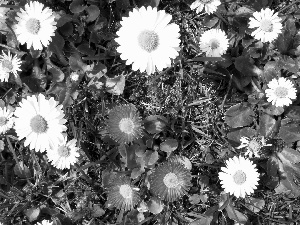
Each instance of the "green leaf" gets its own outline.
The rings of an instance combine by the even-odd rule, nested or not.
[[[254,11],[254,10],[244,6],[240,7],[234,12],[236,16],[244,16],[249,17],[253,15]]]
[[[65,44],[64,38],[56,31],[54,37],[52,37],[52,41],[50,43],[48,47],[48,50],[56,54],[60,62],[63,66],[67,66],[68,64],[68,63],[65,58],[63,51],[62,51]]]
[[[178,141],[175,139],[168,139],[166,140],[160,144],[160,150],[164,151],[165,152],[170,153],[177,149],[178,145]]]
[[[242,213],[234,208],[232,205],[233,204],[229,204],[228,206],[227,204],[226,210],[228,217],[233,220],[241,224],[245,224],[248,220],[247,216]]]
[[[256,130],[253,129],[248,127],[242,127],[244,128],[239,128],[231,129],[227,134],[227,138],[230,143],[233,147],[237,147],[241,144],[240,140],[242,136],[251,138],[252,137],[256,134]]]
[[[277,77],[279,70],[278,65],[277,67],[277,62],[274,61],[270,61],[265,64],[263,73],[263,77],[267,83],[271,81],[273,78],[277,78]]]
[[[240,103],[233,106],[232,106],[226,111],[225,116],[225,121],[230,127],[234,128],[246,126],[250,125],[253,122],[255,113],[254,112],[252,109],[250,104],[248,103]]]
[[[86,22],[91,22],[97,19],[97,18],[100,14],[100,12],[99,8],[95,5],[90,5],[86,10],[88,14],[88,19],[87,17]]]
[[[141,8],[143,6],[147,7],[148,6],[154,7],[158,7],[158,6],[160,2],[160,0],[138,0],[134,1],[136,2],[139,8]]]
[[[213,27],[218,23],[219,19],[219,18],[214,15],[214,14],[210,14],[205,16],[203,21],[203,25],[208,27],[211,28]]]
[[[289,106],[286,110],[285,115],[289,118],[295,120],[300,120],[300,106],[296,106],[292,105],[293,106]]]
[[[159,199],[155,197],[152,197],[147,203],[148,208],[150,212],[156,215],[162,212],[162,211],[164,207],[164,203]]]
[[[283,123],[287,120],[282,120],[281,123],[282,124],[279,131],[279,137],[283,139],[286,143],[292,143],[300,140],[300,128],[299,124],[291,122],[286,124]]]
[[[70,5],[70,11],[75,14],[84,11],[87,6],[84,5],[83,7],[83,3],[84,4],[83,0],[73,0],[71,4]]]
[[[54,65],[48,57],[46,60],[47,65],[47,69],[52,75],[52,82],[61,82],[63,81],[65,76],[63,72],[60,69],[60,68]]]
[[[31,173],[29,169],[23,162],[24,161],[19,161],[19,166],[16,164],[14,168],[14,172],[18,177],[23,178],[31,178]]]
[[[268,138],[272,138],[276,135],[278,131],[279,123],[274,117],[268,114],[262,114],[259,119],[259,131],[260,135]]]
[[[261,76],[262,72],[258,67],[254,65],[254,60],[248,56],[240,56],[236,58],[235,63],[234,63],[237,70],[244,76]]]
[[[297,60],[295,60],[288,56],[284,56],[284,55],[280,57],[277,62],[278,67],[282,68],[289,71],[290,72],[295,73],[299,72],[299,68]]]
[[[251,197],[247,198],[246,201],[245,206],[250,210],[255,213],[257,213],[262,210],[265,205],[265,201],[262,199],[255,198]]]
[[[82,70],[80,71],[85,71],[85,69],[87,65],[84,63],[83,62],[78,52],[70,56],[69,60],[69,64],[70,66],[73,71]]]
[[[148,116],[144,121],[144,127],[146,131],[150,134],[153,134],[161,132],[165,129],[168,122],[167,118],[164,117],[159,115],[150,115],[152,116]]]
[[[40,208],[30,208],[26,210],[25,211],[24,213],[29,221],[30,222],[32,222],[38,219],[39,216],[41,211]]]
[[[90,47],[89,43],[85,42],[85,43],[80,44],[77,48],[79,52],[85,55],[87,55],[91,57],[95,55],[95,50]]]
[[[64,24],[73,20],[72,16],[69,15],[69,14],[65,14],[61,16],[58,20],[56,25],[58,28],[64,25]]]
[[[107,78],[105,83],[106,87],[106,91],[114,95],[119,95],[123,94],[125,86],[125,76],[121,75],[120,75],[113,78]]]
[[[297,31],[295,24],[295,19],[291,18],[289,18],[286,22],[283,30],[279,35],[275,43],[275,45],[278,49],[278,51],[282,54],[288,54],[288,52],[293,45],[293,39]]]

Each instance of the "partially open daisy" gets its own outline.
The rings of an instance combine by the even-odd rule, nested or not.
[[[282,28],[281,20],[278,16],[278,13],[274,13],[274,11],[268,8],[264,9],[260,9],[262,10],[259,12],[255,12],[253,13],[253,17],[250,18],[249,27],[250,28],[258,28],[254,31],[250,34],[256,38],[254,39],[261,40],[261,42],[271,42],[275,39],[276,39]]]
[[[204,7],[206,13],[210,14],[216,11],[218,6],[221,4],[220,0],[197,0],[190,5],[191,9],[197,9],[196,12],[199,13],[203,10]]]
[[[22,70],[20,68],[21,63],[20,59],[15,55],[14,58],[11,54],[9,50],[7,56],[2,50],[2,55],[0,55],[0,81],[8,81],[9,75],[11,73],[13,73],[16,78],[18,76],[17,72]]]
[[[38,221],[37,225],[51,225],[54,223],[47,220],[43,220],[40,224]]]
[[[125,211],[133,209],[135,205],[137,205],[141,200],[139,195],[138,188],[134,187],[131,183],[129,177],[122,175],[118,175],[112,180],[111,184],[107,190],[108,192],[107,202],[108,206],[117,207],[115,208],[123,210]]]
[[[219,172],[219,178],[221,181],[222,186],[227,193],[233,194],[237,197],[242,197],[244,198],[246,194],[250,194],[254,192],[254,190],[258,184],[259,174],[255,166],[249,159],[245,159],[244,157],[240,156],[238,157],[236,156],[226,161],[226,167],[221,168],[222,172]]]
[[[7,133],[5,132],[13,127],[14,119],[12,116],[13,116],[13,112],[9,109],[5,107],[3,108],[0,107],[0,134],[3,133]]]
[[[163,200],[168,200],[166,201],[172,202],[176,200],[187,193],[191,185],[190,180],[191,182],[191,174],[189,170],[185,168],[182,164],[177,162],[170,161],[164,163],[160,165],[156,168],[154,170],[149,177],[150,191],[156,196]]]
[[[273,78],[267,85],[269,88],[265,90],[267,101],[270,102],[277,107],[281,107],[290,105],[292,103],[292,99],[296,99],[296,94],[297,90],[296,89],[291,81],[283,77],[278,78],[280,79]]]
[[[14,127],[19,138],[19,140],[26,138],[23,146],[29,146],[30,149],[34,149],[42,152],[51,148],[57,147],[63,140],[63,136],[62,132],[66,131],[66,126],[64,125],[66,122],[65,115],[62,109],[62,105],[59,105],[57,101],[56,102],[52,96],[48,101],[42,93],[37,96],[30,96],[20,102],[20,107],[17,107],[14,113],[15,117],[15,127]]]
[[[121,58],[126,61],[127,65],[133,64],[132,69],[136,71],[144,72],[145,70],[149,74],[155,73],[155,66],[160,72],[164,68],[169,67],[171,64],[170,58],[174,59],[178,54],[180,40],[179,39],[179,26],[173,23],[169,24],[172,17],[171,15],[162,10],[157,11],[157,8],[153,8],[149,6],[147,8],[143,7],[139,9],[133,9],[133,11],[129,13],[129,17],[124,18],[121,22],[122,27],[120,29],[117,33],[119,37],[115,40],[121,45],[116,49],[121,54]]]
[[[141,137],[143,130],[138,112],[136,108],[133,104],[129,104],[127,105],[122,105],[114,107],[109,113],[108,116],[109,117],[106,123],[109,134],[115,141],[122,144],[127,143],[129,143]]]
[[[42,50],[43,46],[47,47],[51,40],[51,36],[55,35],[56,26],[55,17],[51,9],[47,7],[44,8],[43,4],[36,1],[31,1],[25,5],[25,10],[21,8],[21,12],[18,11],[16,19],[18,22],[15,27],[15,31],[17,38],[21,44],[27,43],[28,50],[32,45],[34,50]]]
[[[204,32],[200,38],[200,47],[201,51],[205,52],[207,57],[221,57],[226,51],[229,45],[228,39],[227,38],[225,32],[219,29],[211,29],[205,32]]]
[[[70,169],[70,166],[75,164],[77,161],[79,156],[78,147],[76,147],[77,140],[73,139],[69,141],[67,141],[67,137],[66,134],[63,140],[56,148],[52,149],[48,149],[47,152],[48,159],[51,163],[54,166],[59,169],[66,169],[64,168]]]
[[[265,138],[262,136],[249,138],[244,136],[240,138],[241,144],[241,145],[236,148],[239,149],[246,148],[247,151],[243,154],[246,154],[244,155],[250,158],[255,157],[259,157],[260,151],[264,146],[271,146],[271,144],[266,144]]]

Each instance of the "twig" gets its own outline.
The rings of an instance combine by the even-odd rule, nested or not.
[[[222,113],[224,113],[224,105],[230,90],[232,84],[232,80],[233,74],[230,74],[230,78],[226,93],[222,102],[221,107]]]

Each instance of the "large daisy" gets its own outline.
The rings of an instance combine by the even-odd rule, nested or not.
[[[17,107],[14,113],[16,117],[15,122],[15,129],[18,136],[20,140],[26,138],[23,146],[29,146],[30,149],[34,149],[42,152],[51,148],[56,148],[63,140],[63,136],[62,132],[67,130],[65,125],[66,121],[64,118],[65,115],[62,109],[62,105],[59,105],[57,101],[56,102],[52,96],[48,101],[42,93],[37,96],[31,96],[24,99],[20,103],[20,107]]]
[[[12,116],[13,116],[13,112],[9,109],[5,107],[3,108],[0,107],[0,134],[3,133],[7,133],[5,132],[13,127],[14,119]]]
[[[25,5],[25,10],[21,8],[21,12],[18,11],[16,19],[18,22],[15,27],[15,31],[17,38],[21,44],[27,43],[28,50],[32,45],[34,50],[42,50],[43,46],[47,47],[51,40],[51,36],[55,35],[56,26],[55,17],[51,9],[47,7],[44,8],[43,4],[36,1],[31,1]]]
[[[200,47],[201,51],[205,52],[207,57],[221,57],[226,51],[229,45],[228,39],[227,38],[225,32],[219,29],[211,29],[205,32],[204,32],[200,38]]]
[[[7,55],[2,51],[2,55],[0,55],[0,81],[8,81],[9,75],[11,73],[13,73],[16,78],[18,76],[17,72],[22,70],[20,68],[21,63],[20,59],[15,55],[13,58],[9,51]]]
[[[129,13],[129,17],[125,17],[121,22],[122,27],[120,29],[117,33],[119,37],[115,39],[120,45],[116,50],[121,53],[121,58],[126,61],[127,65],[133,64],[132,67],[133,70],[140,70],[141,73],[145,71],[149,74],[155,73],[155,67],[160,71],[172,64],[170,58],[174,59],[178,54],[180,40],[179,39],[179,26],[173,23],[169,24],[172,17],[163,10],[158,10],[149,6],[147,8],[143,7],[139,9],[133,9],[133,11]]]
[[[260,9],[262,10],[259,12],[255,12],[253,13],[253,17],[250,18],[249,27],[250,28],[257,28],[252,34],[255,38],[256,39],[261,40],[261,42],[271,42],[275,39],[276,39],[282,28],[281,20],[278,16],[278,13],[276,13],[272,10],[268,8],[264,9]]]
[[[197,0],[190,5],[191,9],[197,9],[196,12],[199,13],[203,10],[204,7],[206,13],[210,14],[216,11],[218,6],[221,4],[220,0]]]
[[[290,105],[292,103],[292,99],[296,99],[296,94],[297,90],[296,89],[291,81],[283,77],[278,78],[280,79],[273,78],[267,85],[269,88],[265,90],[267,101],[270,102],[277,107],[281,107]]]
[[[250,194],[254,192],[254,190],[258,184],[259,174],[257,170],[253,164],[249,159],[245,159],[244,157],[240,156],[238,157],[236,156],[226,161],[226,167],[221,168],[222,172],[219,172],[219,177],[221,181],[222,186],[227,193],[233,194],[237,197],[242,197],[244,198],[246,194]]]

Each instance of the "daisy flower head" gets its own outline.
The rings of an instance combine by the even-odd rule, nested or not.
[[[180,163],[172,161],[168,161],[160,165],[156,168],[154,170],[149,176],[150,190],[153,194],[163,200],[170,202],[172,202],[184,195],[186,195],[188,190],[191,185],[190,180],[191,182],[191,172],[187,169]]]
[[[246,148],[247,150],[244,155],[250,158],[255,157],[259,157],[260,151],[264,146],[271,146],[271,144],[266,144],[265,138],[262,136],[250,138],[242,136],[240,140],[241,141],[241,145],[236,148],[239,149]]]
[[[116,40],[120,46],[116,49],[121,55],[121,59],[126,60],[127,65],[133,64],[132,67],[133,70],[142,72],[146,71],[149,75],[155,72],[155,67],[160,71],[172,64],[170,59],[174,59],[178,54],[180,40],[179,39],[179,32],[180,30],[178,25],[174,23],[168,24],[172,18],[172,16],[163,10],[158,10],[149,6],[147,8],[143,7],[139,9],[133,9],[133,11],[129,13],[129,17],[124,18],[121,22],[122,27],[120,29],[117,33],[118,37]]]
[[[201,51],[205,52],[207,57],[221,57],[226,51],[229,45],[228,39],[227,38],[225,32],[219,29],[211,29],[205,32],[204,32],[200,38],[200,47]]]
[[[216,11],[218,6],[221,4],[220,0],[196,0],[196,1],[192,3],[190,7],[192,10],[196,9],[196,12],[199,13],[200,13],[204,8],[206,13],[210,14]]]
[[[43,220],[40,224],[38,221],[37,225],[51,225],[54,223],[47,220]]]
[[[4,108],[0,107],[0,134],[3,133],[3,134],[7,132],[6,131],[12,128],[14,123],[13,112],[9,109],[5,107]]]
[[[126,176],[121,175],[117,175],[112,181],[107,191],[108,191],[108,195],[107,200],[108,206],[116,207],[118,209],[126,211],[133,209],[135,205],[137,205],[141,200],[140,196],[138,191],[139,189],[133,186],[130,181],[130,178]]]
[[[141,119],[136,108],[133,104],[128,104],[126,105],[122,105],[114,107],[109,113],[107,122],[106,122],[109,135],[117,142],[121,144],[128,143],[130,143],[135,140],[142,136],[143,129]]]
[[[18,22],[15,27],[15,31],[18,41],[22,44],[27,43],[28,50],[31,46],[36,50],[42,50],[44,45],[47,48],[52,38],[50,37],[55,35],[56,26],[55,17],[51,9],[47,7],[44,8],[43,4],[36,1],[31,1],[25,5],[25,10],[21,8],[21,12],[18,12],[16,19]]]
[[[2,50],[2,55],[0,55],[0,81],[8,81],[9,75],[11,73],[13,73],[16,78],[18,74],[16,73],[19,71],[21,71],[20,67],[21,63],[20,59],[15,55],[14,58],[11,54],[9,50],[7,56]]]
[[[237,197],[242,197],[244,198],[246,194],[250,194],[254,192],[254,190],[258,184],[259,174],[255,166],[249,159],[245,159],[244,157],[240,156],[238,157],[236,156],[226,161],[226,167],[221,168],[222,172],[219,172],[219,178],[221,181],[222,186],[227,193],[233,194]]]
[[[63,106],[58,104],[52,96],[50,99],[46,99],[42,93],[37,96],[30,96],[20,102],[20,106],[16,108],[14,113],[15,117],[15,130],[18,136],[19,140],[26,138],[23,146],[29,146],[29,149],[42,152],[51,148],[56,148],[63,140],[63,136],[62,132],[66,131],[66,126],[64,125],[66,122],[65,115],[62,109]]]
[[[70,80],[73,82],[77,82],[79,78],[79,74],[76,72],[72,72],[70,75]]]
[[[273,78],[267,85],[269,87],[265,91],[268,103],[269,102],[270,102],[277,107],[281,107],[290,105],[292,103],[292,99],[296,99],[296,94],[297,90],[296,89],[291,81],[283,77],[278,78],[280,79]]]
[[[281,32],[282,27],[281,20],[278,16],[278,13],[274,13],[274,11],[268,8],[264,9],[260,9],[262,10],[259,12],[255,12],[253,13],[253,17],[250,18],[249,24],[249,28],[258,28],[254,31],[250,34],[256,38],[254,39],[261,40],[261,42],[272,42]]]

